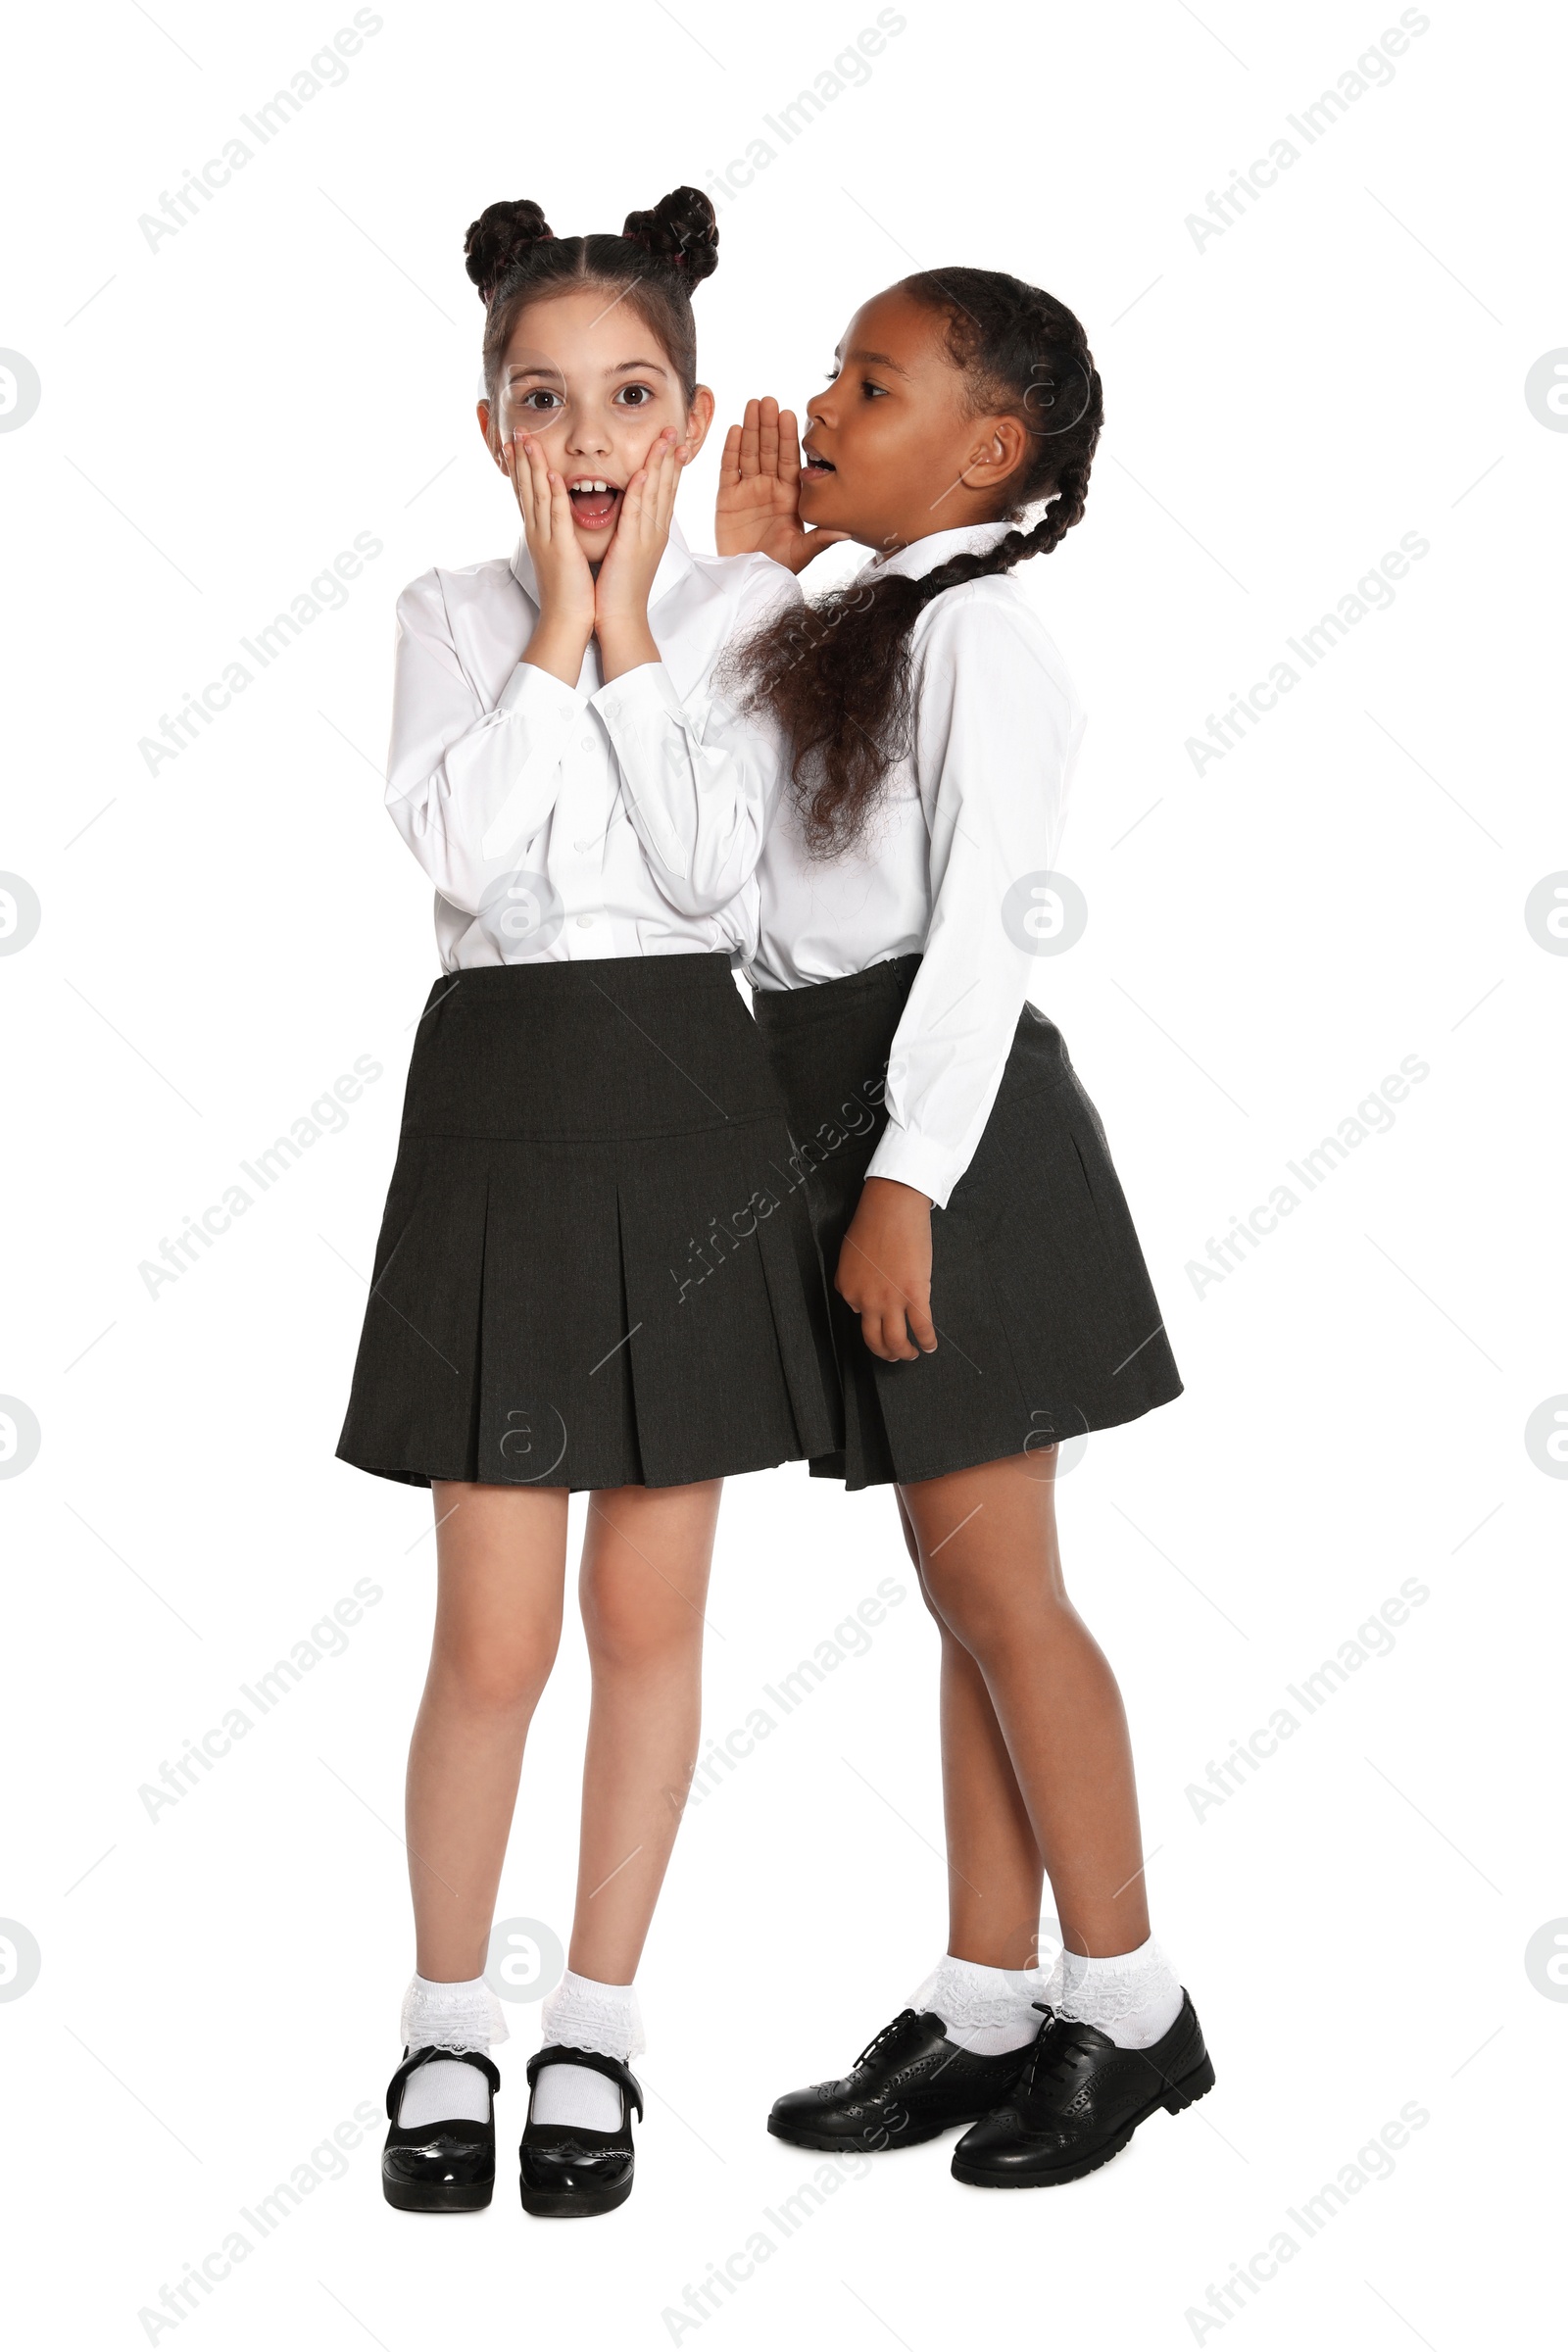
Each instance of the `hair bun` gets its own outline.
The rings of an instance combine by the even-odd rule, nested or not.
[[[627,215],[621,235],[645,246],[655,256],[670,265],[693,286],[710,276],[717,266],[718,229],[713,205],[703,191],[684,185],[665,195],[652,211],[633,212]]]
[[[529,249],[555,236],[538,205],[530,200],[511,200],[490,204],[467,229],[465,246],[466,271],[487,305],[507,272]]]

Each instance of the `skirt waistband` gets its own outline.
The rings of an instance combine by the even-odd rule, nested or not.
[[[591,996],[597,992],[677,995],[733,983],[729,955],[721,951],[564,960],[543,958],[514,964],[465,967],[442,973],[431,989],[427,1009],[460,989],[469,1001],[486,1004]]]
[[[778,1033],[847,1013],[862,1013],[871,1005],[900,1004],[906,999],[923,958],[915,954],[881,960],[858,972],[791,989],[754,991],[753,1010],[760,1028]]]
[[[444,975],[434,985],[418,1024],[405,1101],[403,1132],[406,1137],[465,1137],[494,1141],[586,1143],[681,1134],[783,1115],[780,1090],[722,953],[480,967]]]
[[[886,959],[860,972],[789,991],[758,992],[753,1000],[757,1025],[780,1077],[794,1122],[813,1134],[819,1119],[840,1119],[854,1129],[853,1106],[857,1102],[882,1103],[881,1087],[888,1061],[922,956],[907,956]],[[1007,1047],[996,1110],[1004,1109],[1030,1094],[1058,1085],[1073,1074],[1064,1038],[1048,1016],[1026,1001]]]

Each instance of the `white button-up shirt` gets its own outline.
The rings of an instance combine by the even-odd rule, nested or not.
[[[892,1044],[886,1097],[889,1118],[868,1173],[905,1182],[944,1207],[978,1146],[994,1102],[1034,967],[1027,911],[1032,887],[1053,868],[1084,718],[1060,656],[1011,573],[947,590],[918,615],[911,640],[915,712],[910,756],[890,770],[865,842],[852,854],[826,861],[810,858],[789,794],[781,793],[757,871],[756,942],[747,958],[748,974],[760,989],[797,988],[857,973],[881,960],[923,952],[923,959]],[[1010,526],[997,523],[936,533],[867,566],[860,576],[921,575],[961,552],[987,550]]]
[[[394,821],[436,888],[436,929],[443,968],[711,951],[740,954],[750,943],[756,894],[746,889],[778,778],[777,743],[766,731],[744,723],[712,688],[713,668],[726,644],[801,595],[794,578],[763,557],[693,557],[673,525],[649,597],[649,624],[662,658],[604,684],[597,642],[590,643],[575,689],[520,660],[540,615],[535,572],[524,540],[514,556],[456,570],[432,569],[406,588],[398,602],[393,726],[386,800]]]

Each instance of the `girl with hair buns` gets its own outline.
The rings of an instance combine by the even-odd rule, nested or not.
[[[339,1455],[372,1474],[433,1489],[438,1591],[430,1666],[408,1761],[407,1838],[417,1940],[381,2169],[390,2203],[427,2213],[487,2205],[494,2180],[493,2046],[507,2032],[484,1970],[527,1730],[561,1633],[569,1493],[589,1494],[579,1591],[592,1673],[574,1921],[566,1973],[546,2000],[519,2160],[522,2205],[534,2215],[598,2215],[630,2194],[641,2027],[633,1983],[697,1751],[703,1611],[722,1478],[824,1451],[839,1436],[827,1303],[804,1200],[777,1177],[790,1148],[783,1095],[731,976],[749,933],[743,891],[759,846],[748,814],[772,789],[768,742],[713,691],[719,654],[800,595],[791,577],[761,555],[694,558],[671,520],[679,473],[703,445],[714,403],[697,377],[691,292],[717,259],[712,207],[686,187],[611,234],[557,238],[533,203],[493,204],[467,231],[467,269],[485,304],[480,429],[519,507],[523,533],[512,557],[421,576],[399,599],[388,806],[432,883],[442,968],[416,1029],[401,1131]]]
[[[1082,718],[1066,670],[1014,577],[1020,561],[1052,551],[1082,516],[1102,416],[1102,385],[1078,319],[1051,295],[1000,272],[958,268],[912,275],[856,313],[800,445],[793,416],[754,401],[728,436],[718,509],[718,547],[766,554],[794,573],[832,536],[874,551],[849,587],[765,622],[733,662],[741,702],[786,738],[787,782],[759,865],[754,1009],[786,1094],[803,1160],[815,1168],[819,1241],[833,1285],[847,1434],[810,1468],[853,1489],[890,1484],[941,1645],[941,1719],[950,1879],[949,1948],[935,1972],[844,2079],[786,2095],[772,2109],[770,2131],[811,2148],[894,2147],[969,2124],[952,2162],[959,2180],[994,2187],[1059,2183],[1103,2163],[1154,2108],[1183,2109],[1215,2079],[1192,2004],[1150,1933],[1131,1751],[1117,1685],[1064,1587],[1053,1508],[1058,1444],[1140,1416],[1182,1387],[1101,1124],[1055,1027],[1026,1001],[1028,981],[1063,919],[1053,866]],[[1044,1877],[1049,1875],[1064,1946],[1048,1983],[1037,1950]],[[854,1094],[880,1103],[873,1126],[846,1135],[838,1110]]]

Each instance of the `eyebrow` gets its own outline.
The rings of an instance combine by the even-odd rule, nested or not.
[[[561,374],[563,370],[553,366],[517,366],[508,368],[507,374],[512,381],[532,378],[550,378]],[[633,359],[618,365],[608,372],[615,375],[631,372],[653,372],[667,377],[668,370],[658,363],[648,359]]]
[[[907,378],[909,372],[888,354],[857,347],[848,354],[847,358],[852,361],[885,367]]]

